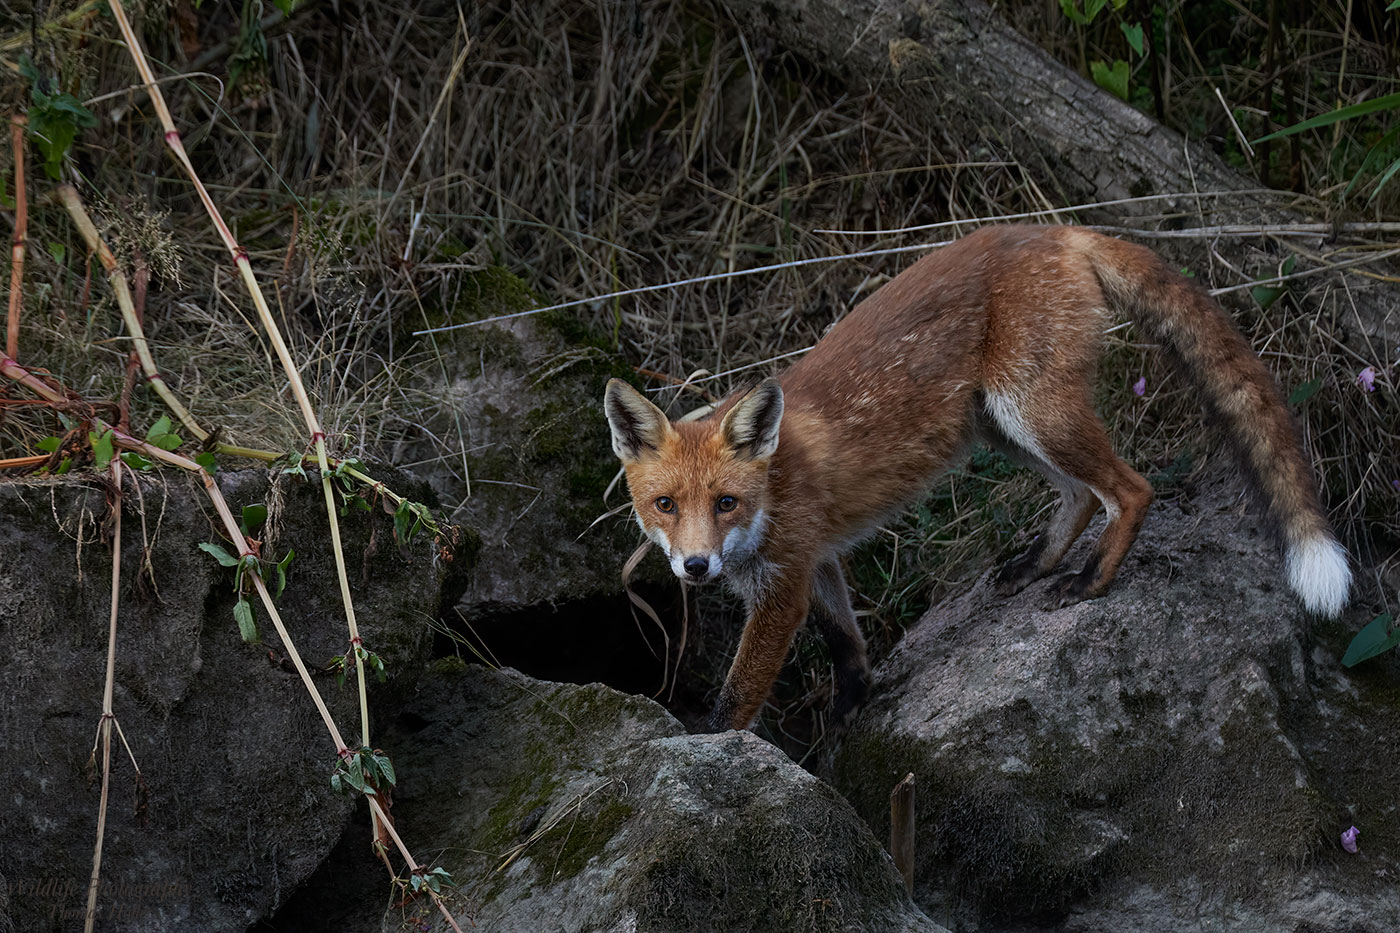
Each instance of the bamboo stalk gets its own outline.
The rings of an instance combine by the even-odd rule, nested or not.
[[[202,442],[209,437],[209,433],[203,429],[173,393],[156,367],[125,276],[111,250],[101,238],[76,189],[70,184],[64,183],[58,187],[57,194],[90,251],[96,255],[107,273],[123,319],[148,382],[166,405],[184,426]]]
[[[15,169],[15,231],[12,249],[12,272],[10,284],[6,337],[6,355],[13,360],[18,354],[18,342],[22,292],[23,269],[26,249],[27,229],[27,207],[24,165],[24,132],[27,118],[22,114],[17,114],[11,117],[11,130]]]
[[[102,749],[102,776],[96,836],[84,924],[85,933],[90,933],[94,930],[111,770],[111,735],[114,718],[114,673],[121,571],[122,465],[120,458],[114,456],[110,465],[114,487],[113,500],[112,582],[111,586],[108,647],[102,712],[99,727]]]
[[[252,300],[258,317],[288,378],[292,391],[315,446],[322,482],[331,539],[350,640],[350,654],[362,644],[355,616],[335,506],[324,433],[312,406],[297,368],[253,272],[246,252],[237,242],[190,161],[150,65],[125,13],[121,0],[110,0],[109,5],[165,132],[165,141],[186,173],[236,265]],[[365,672],[356,655],[356,672],[361,711],[361,745],[369,746],[369,723]]]

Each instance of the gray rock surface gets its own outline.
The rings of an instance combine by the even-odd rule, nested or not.
[[[887,853],[844,799],[773,747],[750,733],[691,736],[657,704],[598,685],[570,686],[532,680],[514,672],[468,667],[430,679],[406,717],[415,727],[395,752],[403,774],[394,811],[401,827],[466,883],[454,902],[459,920],[496,933],[555,931],[680,931],[782,933],[789,931],[939,931],[910,901]],[[337,930],[400,929],[406,912],[394,907],[382,916],[380,909],[356,919],[337,920]],[[407,918],[438,931],[446,926],[433,912],[414,904]]]
[[[612,507],[628,502],[624,483],[619,482],[606,505],[603,496],[619,470],[601,407],[604,384],[612,376],[635,380],[637,375],[567,313],[549,313],[438,334],[441,364],[418,373],[424,394],[448,401],[452,422],[429,426],[428,433],[461,442],[465,471],[457,457],[432,462],[422,470],[458,521],[479,531],[484,549],[460,608],[467,619],[620,593],[620,569],[641,538],[627,512],[593,523]],[[533,307],[523,283],[494,266],[479,273],[480,295],[459,305],[448,322],[459,323]],[[433,450],[404,451],[398,463],[427,458]]]
[[[114,709],[150,790],[143,821],[134,810],[134,772],[119,741],[113,740],[113,776],[104,849],[98,929],[114,931],[241,930],[277,906],[311,873],[340,835],[352,805],[328,788],[336,750],[259,606],[265,646],[244,645],[232,616],[232,574],[196,548],[199,541],[222,542],[209,501],[189,478],[164,473],[140,479],[140,498],[128,489],[123,527],[123,567]],[[82,929],[99,796],[84,774],[102,708],[110,590],[110,545],[101,540],[106,492],[93,478],[71,477],[0,485],[0,685],[0,779],[7,805],[0,809],[0,871],[9,903],[0,898],[0,930],[50,931]],[[389,714],[410,684],[431,642],[426,624],[459,586],[470,552],[444,564],[432,543],[420,538],[404,558],[393,543],[389,518],[376,510],[342,520],[362,635],[392,673],[386,685],[371,681],[371,708]],[[267,501],[277,541],[267,549],[280,556],[290,546],[298,552],[280,608],[307,664],[318,668],[345,651],[347,639],[318,488],[283,479],[272,493],[264,470],[219,475],[220,485],[235,507]],[[358,734],[355,690],[326,675],[318,683],[346,737]],[[388,471],[374,471],[386,482],[421,499],[428,491]],[[143,540],[149,548],[150,575],[140,575]]]
[[[918,780],[918,898],[932,916],[968,930],[1378,930],[1399,928],[1400,816],[1388,776],[1400,773],[1393,658],[1348,671],[1338,663],[1350,635],[1372,615],[1357,606],[1339,623],[1309,622],[1283,582],[1276,550],[1221,493],[1197,501],[1156,505],[1109,595],[1055,612],[1043,612],[1045,581],[1008,600],[995,599],[985,581],[963,597],[931,610],[877,671],[871,701],[852,725],[832,764],[835,783],[879,834],[888,824],[885,789],[909,770]],[[1338,835],[1353,824],[1361,828],[1361,855],[1342,852]]]

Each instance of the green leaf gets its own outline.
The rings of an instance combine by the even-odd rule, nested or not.
[[[1303,121],[1292,126],[1267,135],[1253,141],[1256,145],[1261,142],[1295,134],[1307,130],[1329,125],[1358,116],[1385,110],[1400,109],[1400,93],[1394,93],[1344,107]]]
[[[387,783],[391,786],[396,785],[396,777],[394,768],[391,761],[387,755],[378,755],[374,756],[378,763],[379,769]]]
[[[55,241],[50,241],[47,245],[47,250],[59,265],[63,265],[66,257],[66,246],[62,243]]]
[[[1312,397],[1320,390],[1323,381],[1320,377],[1313,380],[1303,383],[1294,389],[1287,399],[1290,406],[1296,406],[1306,401]]]
[[[273,596],[274,600],[279,599],[286,587],[286,570],[294,556],[294,551],[289,549],[287,555],[275,565],[275,569],[277,577],[277,582]]]
[[[260,639],[253,610],[250,601],[245,597],[239,599],[234,605],[234,617],[238,624],[241,636],[244,642],[253,644],[258,643]]]
[[[1275,286],[1260,285],[1251,288],[1250,294],[1262,310],[1266,310],[1286,292],[1287,288],[1281,285]]]
[[[1393,0],[1385,9],[1387,12],[1395,10],[1400,8],[1400,0]]]
[[[113,431],[109,429],[99,435],[89,430],[88,434],[89,440],[94,452],[94,466],[99,470],[105,469],[110,462],[114,453],[113,442]]]
[[[265,523],[268,515],[267,506],[260,504],[255,504],[242,507],[241,527],[245,534],[252,534]]]
[[[1368,199],[1368,203],[1376,197],[1384,186],[1393,178],[1400,169],[1400,157],[1392,162],[1385,172],[1377,179],[1374,190]]]
[[[1091,23],[1107,4],[1108,0],[1083,0],[1083,11],[1080,10],[1076,0],[1059,0],[1062,13],[1070,20],[1078,25],[1084,26]]]
[[[194,461],[204,469],[206,473],[212,475],[216,472],[217,464],[215,454],[211,451],[206,451],[194,456]]]
[[[171,426],[171,421],[168,415],[162,415],[151,427],[147,432],[145,436],[147,441],[153,441],[156,437],[170,433]]]
[[[308,478],[301,455],[294,453],[286,455],[287,465],[282,470],[282,474],[288,474],[299,476],[304,479]]]
[[[172,423],[170,417],[162,414],[146,433],[146,441],[163,450],[172,451],[178,448],[183,441],[177,434],[172,433]]]
[[[284,17],[290,17],[297,0],[273,0],[273,6],[282,13]]]
[[[1129,63],[1121,59],[1115,61],[1111,67],[1101,61],[1095,61],[1090,64],[1091,73],[1095,83],[1124,100],[1128,98],[1129,88],[1130,68]]]
[[[415,515],[409,502],[405,500],[399,505],[394,514],[394,533],[397,540],[402,544],[408,544],[415,526]]]
[[[136,470],[147,471],[153,468],[153,463],[138,453],[131,451],[121,453],[121,458],[127,465]]]
[[[239,558],[229,554],[225,549],[218,545],[206,542],[202,542],[197,546],[202,550],[214,556],[222,566],[229,567],[233,567],[238,566],[240,562]]]
[[[1388,613],[1383,613],[1372,620],[1355,636],[1345,652],[1342,662],[1344,666],[1351,667],[1360,662],[1380,654],[1400,644],[1400,627],[1391,632],[1390,627],[1393,617]]]
[[[72,465],[72,458],[65,457],[60,462],[56,469],[53,471],[55,475],[62,475],[68,472]]]
[[[52,453],[58,450],[62,443],[61,438],[54,436],[48,436],[37,442],[36,446],[41,450]]]
[[[1138,56],[1144,56],[1144,28],[1141,23],[1135,23],[1130,25],[1126,23],[1120,23],[1120,27],[1129,45]]]

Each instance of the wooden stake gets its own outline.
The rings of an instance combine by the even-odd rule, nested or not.
[[[896,866],[903,877],[907,893],[912,896],[914,879],[915,837],[915,781],[913,773],[908,773],[893,789],[890,796],[891,826],[889,847]]]

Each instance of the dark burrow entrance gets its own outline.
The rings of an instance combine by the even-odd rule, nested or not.
[[[675,585],[642,584],[634,590],[661,619],[661,628],[623,593],[601,595],[552,606],[547,605],[465,616],[454,610],[443,620],[450,634],[439,632],[433,649],[436,657],[454,655],[498,667],[511,667],[537,679],[582,684],[599,682],[624,692],[656,698],[682,719],[707,703],[706,685],[691,675],[678,682],[675,671],[683,637],[687,643],[681,663],[693,668],[695,640],[701,636],[694,619],[686,626],[681,590]]]

